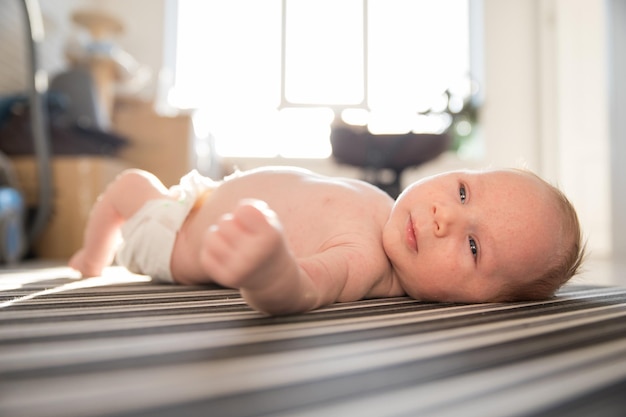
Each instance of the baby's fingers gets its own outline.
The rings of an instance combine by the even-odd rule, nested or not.
[[[269,226],[275,229],[280,229],[281,227],[277,215],[264,201],[256,199],[244,199],[238,205],[233,214],[236,221],[239,222],[241,227],[250,232],[255,233],[263,232]]]

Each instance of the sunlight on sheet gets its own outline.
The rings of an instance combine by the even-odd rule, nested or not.
[[[124,283],[141,282],[148,282],[152,280],[148,276],[132,274],[122,267],[106,267],[101,276],[81,279],[80,274],[76,271],[68,267],[52,267],[37,269],[19,270],[3,273],[0,279],[0,292],[5,292],[22,288],[27,285],[35,283],[59,279],[61,277],[75,281],[65,284],[56,286],[18,297],[0,303],[0,308],[4,308],[15,304],[43,296],[78,289],[91,288]]]

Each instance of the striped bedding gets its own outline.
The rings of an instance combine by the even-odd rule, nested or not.
[[[148,279],[111,267],[103,277],[78,281],[67,268],[55,267],[3,273],[0,277],[0,416],[413,416],[626,416],[626,288],[567,285],[552,301],[526,303],[467,305],[421,303],[407,298],[380,299],[333,305],[307,314],[284,317],[267,317],[248,309],[236,291],[212,287],[191,287],[152,284]]]

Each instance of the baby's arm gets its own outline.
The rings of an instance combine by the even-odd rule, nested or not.
[[[275,214],[262,202],[255,200],[244,202],[231,214],[225,216],[207,231],[200,255],[204,271],[216,282],[226,286],[240,289],[243,296],[253,308],[271,314],[285,314],[307,311],[337,300],[346,282],[348,271],[341,265],[346,263],[345,257],[337,256],[335,265],[332,258],[322,262],[314,257],[305,262],[297,260],[289,250],[280,224]]]
[[[79,271],[83,277],[100,275],[103,268],[111,263],[113,259],[121,225],[149,200],[167,197],[167,188],[153,175],[145,171],[131,169],[123,172],[113,181],[99,197],[91,210],[84,235],[83,247],[72,256],[69,262],[69,266]]]

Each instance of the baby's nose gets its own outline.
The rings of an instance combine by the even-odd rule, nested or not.
[[[447,205],[443,204],[433,204],[432,211],[434,226],[434,234],[439,237],[444,237],[450,232],[456,221],[456,216],[453,208]]]

